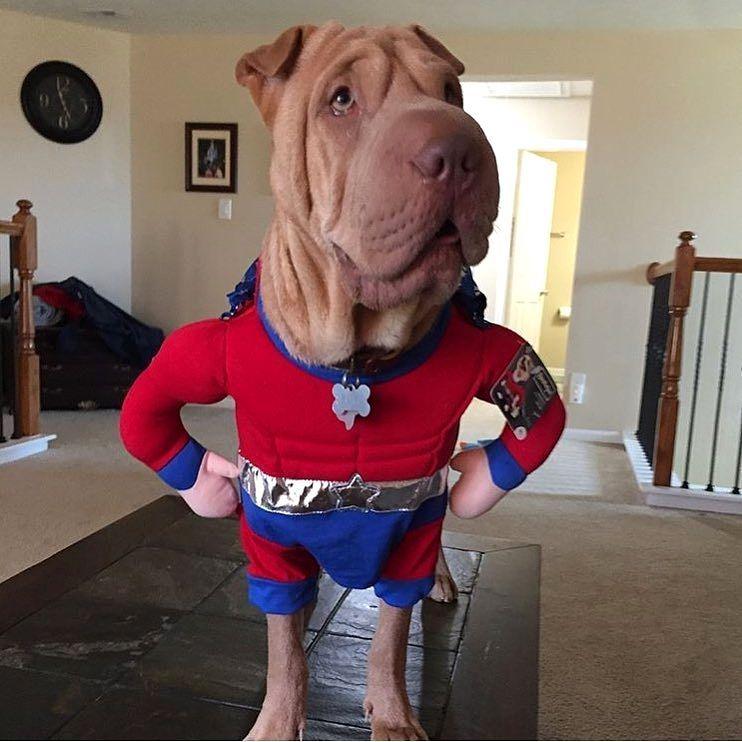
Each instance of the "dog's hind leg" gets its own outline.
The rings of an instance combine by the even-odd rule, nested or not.
[[[458,596],[458,588],[450,572],[442,547],[439,550],[435,570],[435,584],[427,597],[437,602],[444,602],[448,603],[456,600]]]
[[[268,638],[268,662],[265,698],[260,713],[246,740],[296,740],[300,738],[305,724],[308,671],[302,641],[305,623],[305,609],[289,615],[267,614]]]
[[[403,609],[390,606],[380,600],[378,624],[369,653],[367,690],[364,706],[367,716],[371,721],[371,740],[428,740],[427,736],[410,704],[406,688],[405,670],[411,609]]]

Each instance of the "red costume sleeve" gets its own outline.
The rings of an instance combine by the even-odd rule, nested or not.
[[[494,326],[486,330],[489,334],[488,361],[477,396],[482,399],[498,405],[505,416],[506,423],[499,438],[485,447],[494,483],[506,490],[519,485],[528,474],[540,466],[550,454],[563,432],[566,419],[565,409],[554,383],[543,364],[528,343],[517,334],[501,326]]]
[[[187,489],[195,480],[204,449],[190,438],[181,421],[180,410],[187,403],[212,404],[228,395],[225,367],[226,357],[225,350],[227,323],[216,319],[194,323],[178,329],[167,338],[147,369],[138,377],[125,399],[120,420],[120,434],[125,447],[135,457],[159,473],[166,482],[177,489]]]

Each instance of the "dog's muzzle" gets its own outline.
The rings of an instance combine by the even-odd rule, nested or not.
[[[266,510],[292,514],[319,513],[343,509],[354,509],[379,512],[400,511],[414,511],[426,500],[440,495],[446,490],[448,470],[447,464],[430,476],[415,479],[383,482],[365,482],[359,474],[354,475],[347,481],[299,479],[269,475],[241,456],[241,471],[240,480],[243,488],[257,506]]]

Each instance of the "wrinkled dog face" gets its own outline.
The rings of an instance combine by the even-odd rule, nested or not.
[[[326,250],[340,266],[343,286],[354,301],[372,309],[386,309],[411,300],[424,291],[428,299],[444,302],[457,289],[463,264],[473,265],[484,259],[500,196],[495,157],[481,129],[463,109],[458,75],[464,68],[442,45],[419,28],[350,29],[331,23],[319,29],[303,28],[292,48],[295,60],[282,76],[262,80],[261,96],[255,96],[273,132],[272,184],[280,206],[310,232],[319,250]]]

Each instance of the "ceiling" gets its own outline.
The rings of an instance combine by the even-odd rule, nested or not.
[[[435,31],[560,30],[583,29],[687,29],[742,28],[742,0],[0,0],[0,7],[133,33],[274,33],[292,24],[337,19],[349,25],[420,23]]]

